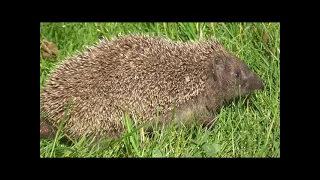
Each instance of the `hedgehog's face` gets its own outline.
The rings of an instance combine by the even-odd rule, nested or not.
[[[242,94],[246,94],[255,90],[262,89],[264,88],[263,82],[254,72],[250,70],[248,66],[245,64],[238,58],[232,55],[226,55],[222,54],[215,57],[214,56],[214,61],[216,69],[215,70],[217,75],[217,79],[226,93],[230,93],[238,95]]]

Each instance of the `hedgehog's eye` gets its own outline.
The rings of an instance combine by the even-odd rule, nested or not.
[[[235,75],[238,79],[240,76],[240,72],[236,72]]]

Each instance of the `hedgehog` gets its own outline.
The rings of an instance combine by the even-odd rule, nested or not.
[[[120,138],[125,131],[124,116],[127,112],[137,125],[148,122],[158,122],[164,124],[171,122],[178,122],[187,123],[190,117],[199,117],[192,120],[203,125],[215,119],[213,113],[226,102],[235,97],[248,94],[254,91],[263,89],[264,85],[263,80],[255,73],[240,59],[222,46],[221,42],[214,39],[194,41],[174,41],[163,36],[139,35],[119,35],[110,39],[103,37],[95,44],[87,47],[81,52],[67,58],[58,65],[49,75],[45,84],[40,90],[40,113],[45,114],[45,118],[40,118],[40,139],[52,136],[62,120],[70,99],[71,105],[62,129],[63,132],[73,138],[79,138],[85,135],[92,135],[105,138]]]

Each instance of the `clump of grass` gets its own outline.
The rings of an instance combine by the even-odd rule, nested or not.
[[[49,73],[60,62],[68,56],[72,55],[78,50],[82,50],[84,46],[96,42],[101,35],[111,37],[120,34],[141,33],[167,36],[173,40],[194,41],[213,37],[220,40],[224,46],[238,56],[265,81],[265,90],[257,92],[251,95],[226,104],[220,109],[214,126],[210,128],[205,128],[194,125],[187,126],[174,124],[165,127],[154,125],[151,135],[146,132],[143,126],[139,127],[134,125],[134,121],[128,116],[124,117],[127,131],[123,137],[117,140],[106,140],[106,145],[95,143],[93,139],[83,137],[82,139],[71,144],[66,144],[59,141],[63,134],[59,133],[55,140],[40,140],[40,157],[280,157],[280,27],[280,23],[40,23],[40,37],[55,43],[59,50],[56,59],[52,61],[40,58],[40,88],[44,84]]]

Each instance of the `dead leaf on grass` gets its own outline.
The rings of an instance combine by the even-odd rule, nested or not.
[[[49,41],[45,39],[41,40],[40,41],[40,56],[44,57],[45,58],[51,58],[55,57],[58,50],[55,44],[54,43]]]

